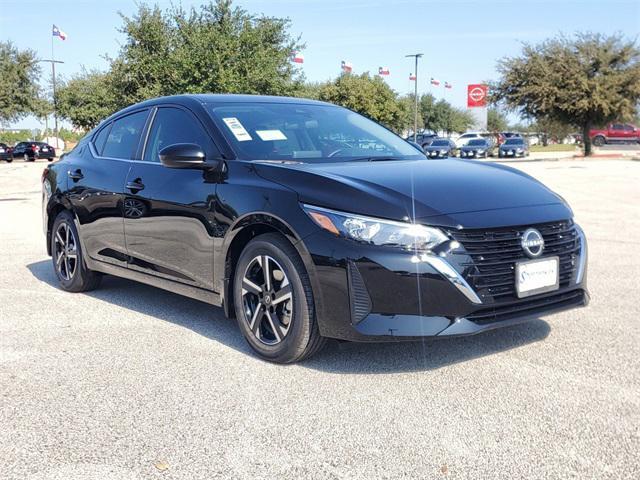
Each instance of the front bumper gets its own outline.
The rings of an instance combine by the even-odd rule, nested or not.
[[[328,337],[354,341],[382,341],[409,340],[423,337],[468,335],[523,322],[553,313],[587,305],[589,300],[586,282],[586,240],[581,250],[579,275],[577,266],[571,280],[555,291],[520,299],[497,301],[478,292],[466,280],[464,265],[469,265],[470,257],[456,241],[448,242],[438,248],[434,255],[417,255],[392,248],[363,245],[335,237],[325,232],[319,232],[303,240],[310,253],[315,271],[314,292],[321,334]]]

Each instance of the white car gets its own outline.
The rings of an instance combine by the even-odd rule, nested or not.
[[[469,132],[463,134],[455,140],[456,145],[457,149],[467,145],[469,141],[476,139],[483,139],[484,137],[481,133],[477,132]]]

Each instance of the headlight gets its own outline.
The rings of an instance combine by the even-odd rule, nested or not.
[[[479,154],[483,154],[484,152],[484,150],[478,150],[477,153]]]
[[[441,155],[442,154],[446,154],[447,152],[447,150],[440,150]]]
[[[523,152],[523,149],[521,148],[517,148],[516,151],[519,152]]]
[[[399,247],[411,250],[429,250],[449,239],[440,229],[417,224],[391,221],[331,210],[307,205],[303,205],[304,210],[318,226],[338,236],[342,236],[357,241],[375,245]]]

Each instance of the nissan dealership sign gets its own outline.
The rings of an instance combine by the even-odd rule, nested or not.
[[[487,85],[479,84],[468,84],[467,99],[467,108],[482,107],[486,107],[487,101],[487,97],[488,89]]]

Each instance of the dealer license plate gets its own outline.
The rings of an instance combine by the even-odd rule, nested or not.
[[[550,257],[541,259],[516,263],[516,289],[518,297],[521,298],[541,293],[557,290],[559,287],[559,257]]]

